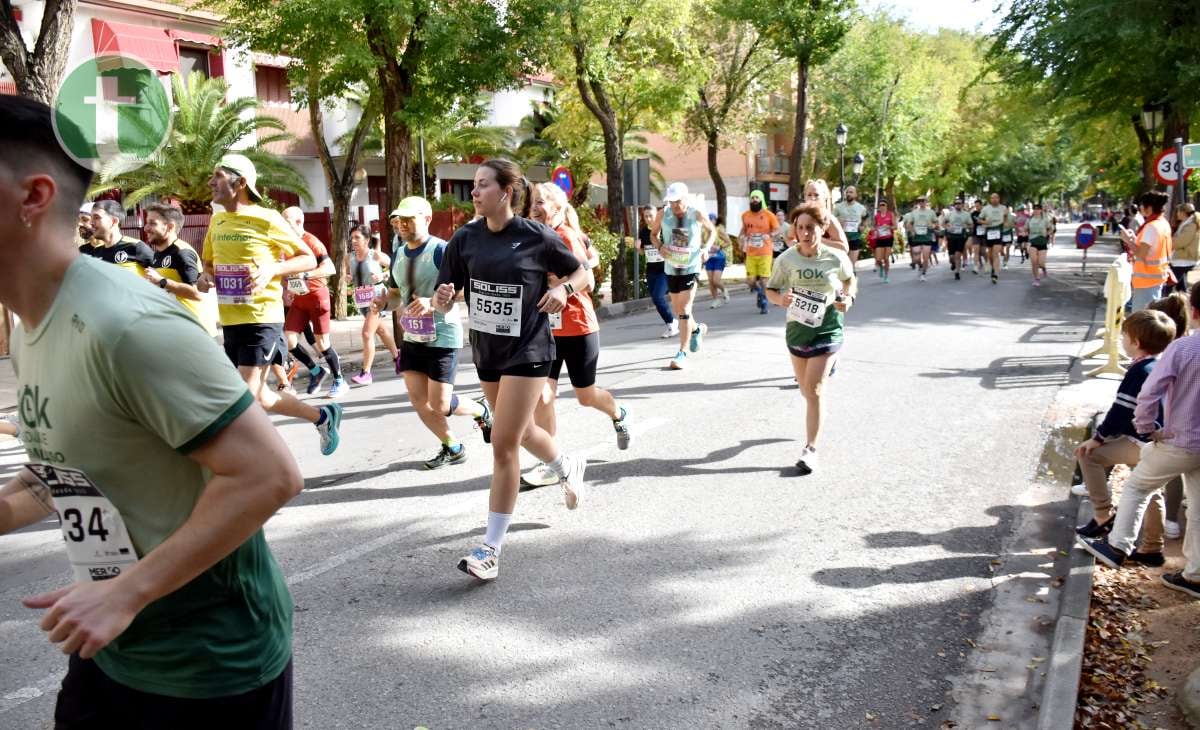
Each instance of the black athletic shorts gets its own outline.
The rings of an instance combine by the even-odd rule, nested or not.
[[[595,384],[599,355],[599,335],[597,331],[589,334],[577,336],[555,337],[557,359],[552,363],[548,378],[556,381],[560,378],[562,367],[566,364],[570,381],[574,388],[586,388]]]
[[[863,245],[863,240],[860,234],[847,234],[848,248],[852,251],[862,250]]]
[[[84,660],[73,653],[55,703],[55,730],[91,730],[97,728],[122,728],[130,730],[150,730],[158,728],[177,730],[210,730],[214,728],[243,728],[247,730],[288,730],[292,728],[293,672],[291,660],[279,676],[261,687],[242,694],[208,699],[184,699],[142,692],[112,680],[91,660]]]
[[[877,239],[875,245],[876,248],[894,248],[894,238],[890,237],[888,238]]]
[[[1029,243],[1031,237],[1027,235],[1019,235],[1016,237],[1016,241],[1018,244]]]
[[[673,275],[667,274],[668,292],[674,294],[686,292],[696,286],[698,274]]]
[[[958,236],[949,236],[947,240],[948,242],[948,249],[950,254],[962,254],[965,250],[967,241],[966,237]]]
[[[222,330],[223,344],[227,355],[236,367],[249,366],[263,367],[275,364],[283,364],[285,347],[281,322],[276,324],[245,324],[224,326]]]
[[[399,369],[402,373],[406,371],[419,372],[434,381],[453,385],[455,380],[458,350],[451,348],[434,347],[412,342],[402,341],[399,350]]]
[[[842,348],[843,342],[832,342],[827,338],[818,338],[818,339],[804,346],[788,346],[789,352],[794,356],[803,359],[808,359],[819,356],[832,354],[837,352]]]
[[[548,377],[552,364],[549,360],[545,362],[523,363],[500,369],[483,368],[477,365],[477,375],[481,382],[495,383],[500,381],[502,376],[526,377],[534,378],[538,377],[543,378]]]
[[[1043,251],[1047,250],[1048,239],[1044,236],[1035,236],[1030,241],[1030,245],[1036,250]]]

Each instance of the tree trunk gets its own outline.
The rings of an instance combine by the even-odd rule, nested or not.
[[[331,189],[332,200],[331,237],[328,248],[335,270],[330,286],[332,315],[336,319],[341,320],[347,317],[347,298],[348,286],[345,279],[347,268],[349,230],[352,187],[352,182],[335,190]]]
[[[381,92],[381,110],[384,122],[384,157],[387,199],[383,206],[389,209],[411,193],[413,180],[412,159],[412,134],[408,124],[400,119],[399,114],[408,102],[414,91],[413,65],[422,52],[422,45],[416,38],[424,19],[423,15],[415,19],[403,47],[403,56],[397,56],[397,48],[387,41],[392,37],[386,20],[370,12],[365,18],[368,45],[377,61],[376,72]]]
[[[407,124],[399,119],[397,114],[403,107],[409,97],[390,84],[385,84],[382,77],[380,82],[383,87],[384,142],[384,160],[386,180],[386,200],[383,205],[389,210],[403,198],[408,196],[412,188],[412,147],[411,132]],[[381,70],[380,77],[385,75]]]
[[[896,206],[895,195],[896,176],[890,174],[886,181],[884,197],[889,202],[889,208],[898,219],[899,216],[899,212]]]
[[[789,177],[788,210],[795,208],[799,203],[802,197],[802,170],[807,122],[807,92],[809,68],[808,59],[803,57],[797,60],[797,99],[794,123],[795,124],[792,153],[789,160]]]
[[[78,0],[46,0],[41,23],[34,50],[30,52],[25,45],[10,2],[6,0],[0,7],[0,60],[12,75],[19,94],[51,105],[66,68]]]
[[[1140,116],[1135,114],[1131,116],[1131,122],[1138,140],[1141,163],[1142,186],[1140,193],[1153,189],[1158,184],[1154,173],[1155,141],[1151,138],[1149,131],[1145,129]]]
[[[605,151],[608,215],[608,229],[618,236],[617,256],[612,263],[611,285],[612,301],[616,303],[628,300],[628,277],[625,264],[626,255],[624,223],[623,218],[623,178],[622,174],[623,156],[623,148],[621,136],[617,130],[615,119],[608,124],[603,125]]]
[[[727,212],[727,187],[720,173],[718,165],[719,135],[711,131],[707,136],[707,160],[709,173],[714,185],[714,194],[716,198],[718,217],[728,225]]]

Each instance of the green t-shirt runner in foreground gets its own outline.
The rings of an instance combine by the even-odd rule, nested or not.
[[[117,509],[139,558],[157,547],[188,518],[209,477],[187,454],[211,438],[254,403],[244,382],[198,323],[150,287],[92,258],[78,258],[70,267],[49,313],[34,331],[15,331],[13,357],[20,391],[38,404],[35,417],[22,419],[22,436],[33,462],[82,472]],[[124,633],[96,655],[95,661],[110,678],[144,692],[195,699],[247,692],[280,674],[290,657],[291,603],[284,581],[260,531],[233,552],[179,590],[146,606]],[[83,510],[78,528],[67,518],[67,542],[77,535],[86,543],[106,526],[102,516]]]
[[[196,319],[160,288],[79,252],[74,242],[78,208],[93,175],[62,151],[49,106],[24,97],[0,96],[0,304],[20,318],[12,343],[19,402],[19,435],[31,461],[0,485],[0,536],[56,515],[71,577],[58,588],[21,600],[54,652],[68,655],[67,670],[56,696],[53,723],[56,730],[103,728],[244,728],[288,730],[292,727],[291,602],[280,571],[264,540],[262,525],[303,488],[295,459],[234,368]],[[70,115],[58,114],[58,126],[77,133]]]

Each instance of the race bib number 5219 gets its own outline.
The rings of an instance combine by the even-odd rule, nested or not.
[[[470,284],[470,329],[485,333],[502,336],[519,337],[521,329],[523,284],[500,284],[471,279]]]
[[[60,520],[60,525],[70,562],[77,581],[96,581],[114,578],[138,560],[120,512],[83,471],[40,464],[28,464],[27,468],[50,492]]]

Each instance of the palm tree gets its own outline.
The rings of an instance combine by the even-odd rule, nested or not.
[[[307,200],[311,199],[303,177],[280,158],[263,150],[266,145],[293,139],[281,120],[261,113],[258,100],[249,96],[227,100],[228,85],[222,78],[209,79],[194,71],[186,80],[172,76],[172,93],[175,107],[172,129],[166,143],[145,165],[127,171],[119,160],[104,165],[88,193],[89,198],[117,189],[123,191],[123,204],[130,209],[149,197],[178,199],[185,213],[204,213],[210,211],[211,194],[207,182],[224,153],[235,149],[252,160],[258,173],[258,188],[293,192]],[[254,140],[255,146],[237,150],[238,145]]]

